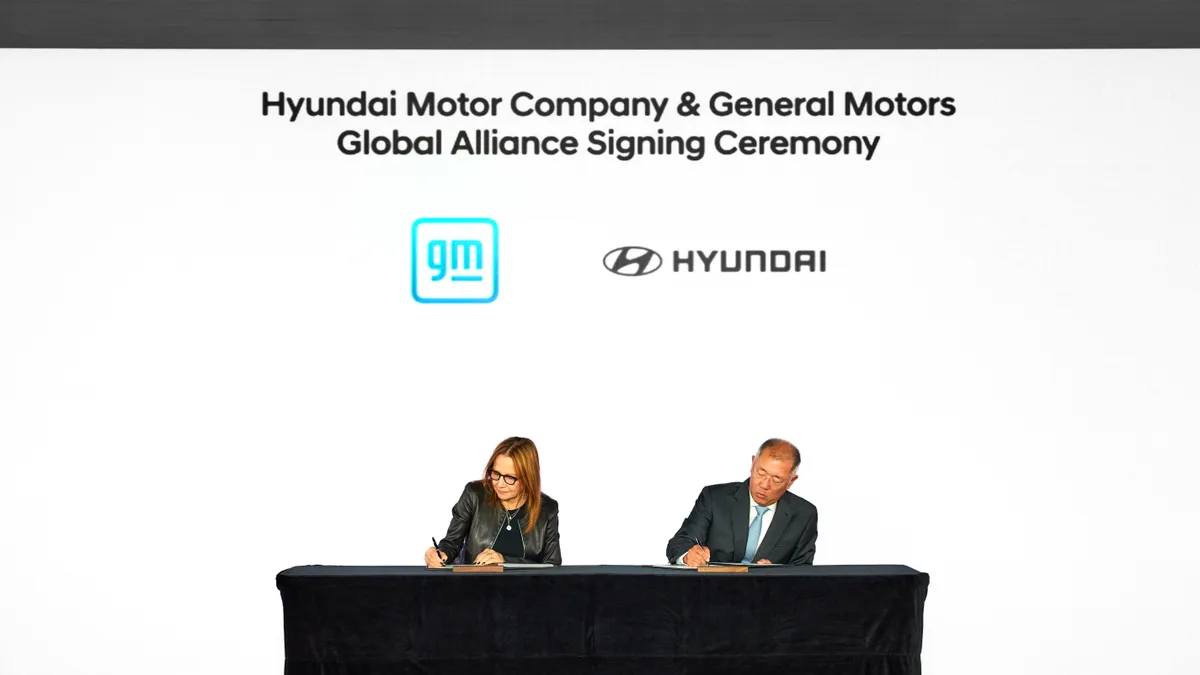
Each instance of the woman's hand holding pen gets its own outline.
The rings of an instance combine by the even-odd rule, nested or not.
[[[428,567],[443,567],[444,563],[447,558],[447,554],[431,546],[425,553],[425,562]]]

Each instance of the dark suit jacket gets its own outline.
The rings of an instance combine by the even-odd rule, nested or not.
[[[701,492],[690,514],[674,537],[668,543],[666,553],[669,562],[674,563],[698,541],[709,548],[711,562],[739,562],[743,558],[748,537],[750,509],[749,480],[741,482],[707,486]],[[765,558],[776,564],[812,564],[815,554],[815,543],[817,536],[817,509],[812,503],[790,492],[786,492],[779,501],[770,525],[753,557],[752,563]]]

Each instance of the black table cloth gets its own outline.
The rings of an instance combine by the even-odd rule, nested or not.
[[[415,567],[308,567],[291,568],[276,576],[284,611],[286,675],[390,675],[404,673],[538,674],[545,673],[664,673],[920,675],[923,611],[930,577],[905,566],[813,566],[754,568],[744,573],[700,573],[694,570],[612,566],[508,569],[501,573],[459,573]]]

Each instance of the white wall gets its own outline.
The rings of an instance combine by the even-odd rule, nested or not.
[[[928,674],[1193,672],[1189,627],[1200,592],[1195,569],[1197,406],[1197,169],[1200,54],[1189,52],[436,53],[0,52],[0,595],[0,674],[279,673],[284,653],[276,572],[300,564],[418,564],[431,536],[443,534],[451,504],[503,436],[530,435],[542,449],[545,491],[560,501],[566,564],[655,563],[703,484],[744,479],[752,450],[769,435],[794,440],[805,456],[797,491],[821,508],[817,564],[904,563],[931,574],[923,660]],[[668,133],[882,133],[876,158],[599,158],[341,157],[332,142],[361,121],[263,119],[262,90],[321,96],[393,89],[504,96],[523,89],[546,95],[679,95],[682,91],[805,96],[836,90],[956,97],[953,118],[664,120]],[[409,297],[409,227],[416,217],[491,217],[500,224],[501,296],[490,306],[425,306]],[[606,251],[629,243],[659,249],[825,248],[830,270],[822,275],[610,275],[599,262]],[[373,120],[368,129],[491,128],[587,135],[587,122],[504,119],[476,123]],[[653,122],[626,120],[595,127],[653,134]]]

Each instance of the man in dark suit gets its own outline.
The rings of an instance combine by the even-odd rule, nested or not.
[[[750,478],[743,482],[706,486],[701,492],[690,514],[666,547],[669,562],[696,567],[712,562],[748,562],[800,565],[813,563],[817,533],[817,509],[812,503],[787,491],[797,478],[801,455],[792,443],[778,439],[770,439],[762,444],[753,458]]]

